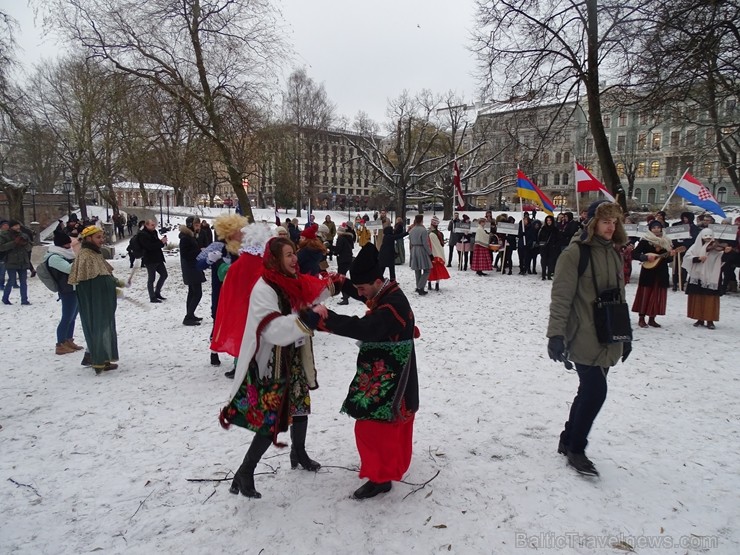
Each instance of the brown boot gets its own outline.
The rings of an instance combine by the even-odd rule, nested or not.
[[[639,318],[638,322],[638,326],[641,328],[645,328],[649,326],[648,325],[645,321],[645,315],[640,315]]]
[[[82,350],[85,348],[74,343],[73,339],[70,338],[65,341],[65,344],[70,347],[75,351]]]
[[[56,346],[55,353],[56,355],[60,355],[69,354],[75,352],[73,348],[66,344],[66,342],[64,343],[57,343]]]

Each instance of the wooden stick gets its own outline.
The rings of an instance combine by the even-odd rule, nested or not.
[[[683,290],[682,273],[681,271],[682,267],[681,259],[683,254],[679,252],[677,257],[678,262],[677,263],[678,268],[679,286],[679,290]]]

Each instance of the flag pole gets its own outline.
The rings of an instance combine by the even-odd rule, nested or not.
[[[522,195],[519,195],[520,203],[519,201],[520,207],[520,214],[524,213],[523,212],[523,200],[521,196]],[[518,173],[520,169],[520,167],[518,163],[517,166],[517,180],[518,180]],[[518,185],[518,181],[517,181],[517,185]]]
[[[690,166],[689,166],[682,175],[674,187],[671,193],[666,200],[666,201],[661,210],[664,211],[678,186],[678,185],[683,179],[688,172],[690,168]]]
[[[580,215],[579,200],[578,184],[577,175],[577,161],[574,156],[573,161],[574,159],[574,180],[575,186],[576,208],[576,215]]]

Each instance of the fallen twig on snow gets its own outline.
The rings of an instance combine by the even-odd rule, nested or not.
[[[143,500],[140,502],[139,506],[135,512],[130,518],[130,522],[136,515],[139,511],[143,505],[148,499],[156,490],[152,490],[148,496]]]
[[[42,497],[36,489],[32,486],[28,484],[26,484],[20,483],[11,478],[8,478],[8,482],[9,481],[19,487],[25,487],[31,489],[38,497]]]
[[[422,489],[432,481],[439,475],[440,471],[438,470],[430,479],[425,482],[421,484],[417,484],[406,482],[402,480],[400,482],[408,485],[415,486],[420,486],[410,492],[402,498],[404,499],[416,492]]]

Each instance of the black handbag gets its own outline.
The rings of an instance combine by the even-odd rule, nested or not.
[[[628,304],[623,299],[619,287],[599,292],[594,302],[593,312],[596,331],[599,343],[605,344],[632,342],[632,330]],[[593,264],[591,264],[594,286],[598,292],[598,287]]]

